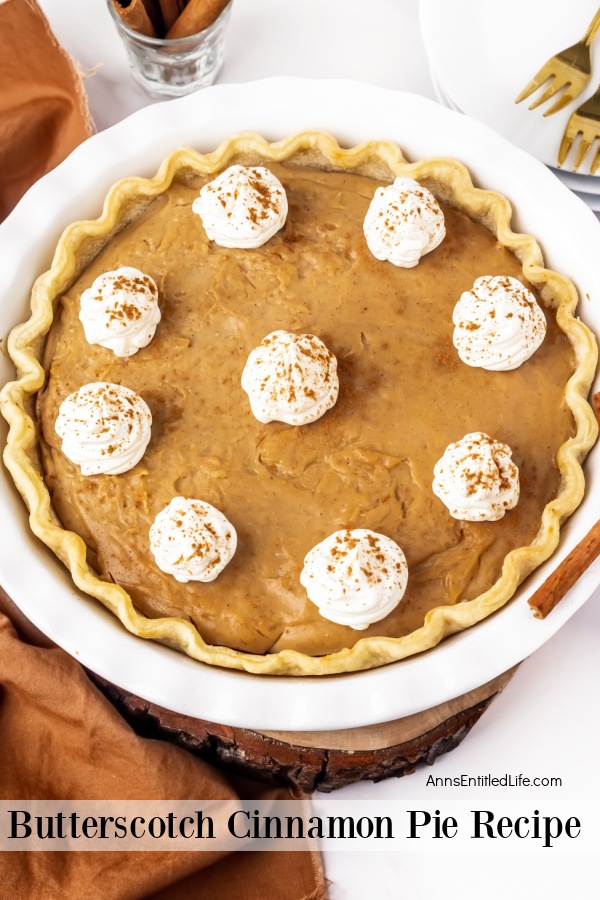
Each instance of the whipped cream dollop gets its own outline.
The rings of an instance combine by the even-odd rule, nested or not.
[[[472,289],[462,294],[454,309],[453,316],[454,328],[453,341],[462,361],[468,365],[494,371],[505,371],[515,369],[534,354],[543,341],[546,331],[546,319],[533,294],[518,280],[509,276],[483,276],[476,279]]]
[[[339,390],[336,358],[319,338],[310,334],[297,335],[279,329],[266,336],[258,347],[251,352],[242,374],[241,386],[248,393],[253,414],[262,423],[279,421],[298,426],[314,422],[336,403]]]
[[[234,555],[237,545],[237,535],[233,526],[219,510],[207,502],[177,496],[156,517],[150,529],[150,547],[159,568],[180,582],[196,581],[209,582],[215,580]]]
[[[106,272],[97,277],[90,288],[84,291],[81,296],[79,318],[82,323],[88,344],[97,344],[112,351],[119,357],[128,357],[149,344],[153,337],[161,317],[158,301],[158,290],[153,278],[132,267],[126,266],[113,271]]]
[[[404,553],[396,543],[386,536],[367,529],[339,530],[318,544],[306,555],[300,580],[307,592],[309,598],[318,608],[323,617],[335,623],[348,626],[356,630],[363,630],[373,623],[384,618],[395,609],[405,593],[408,579],[408,568]]]
[[[512,460],[512,451],[509,446],[481,432],[466,434],[462,440],[450,444],[434,468],[433,491],[447,507],[454,518],[467,521],[495,521],[501,519],[507,510],[516,506],[520,496],[519,470]]]
[[[221,246],[229,248],[256,249],[265,243],[285,225],[288,209],[286,191],[276,176],[264,167],[246,167],[233,164],[216,178],[203,186],[191,209],[200,216],[208,238]]]
[[[421,257],[436,248],[445,237],[445,222],[443,213],[436,199],[430,191],[411,178],[397,177],[391,185],[378,188],[375,192],[364,221],[364,234],[370,251],[378,260],[386,260],[399,267],[410,268],[417,265]]]
[[[145,401],[131,389],[117,384],[97,382],[87,384],[67,397],[61,404],[55,426],[56,432],[62,439],[62,452],[74,463],[80,466],[82,475],[110,474],[117,475],[127,471],[134,467],[142,457],[150,440],[152,419],[151,413]]]

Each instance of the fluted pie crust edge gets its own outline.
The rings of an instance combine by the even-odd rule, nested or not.
[[[111,187],[99,219],[72,223],[60,238],[50,270],[36,279],[31,296],[32,317],[12,331],[7,344],[17,371],[17,379],[5,386],[0,395],[0,408],[10,427],[4,460],[29,510],[31,530],[64,562],[78,588],[101,601],[133,634],[165,644],[208,664],[248,671],[255,674],[322,675],[361,670],[383,665],[434,647],[445,637],[470,627],[507,603],[525,577],[551,555],[558,543],[560,524],[577,508],[585,492],[581,463],[597,437],[598,425],[586,398],[596,369],[597,349],[593,333],[573,315],[579,298],[575,286],[565,277],[544,267],[542,251],[533,237],[511,231],[511,207],[506,197],[474,186],[467,169],[459,161],[439,157],[409,164],[395,144],[376,140],[350,149],[341,149],[333,137],[323,132],[304,132],[271,145],[258,135],[246,133],[230,138],[211,154],[203,155],[189,148],[178,149],[165,159],[154,178],[128,177]],[[264,656],[206,644],[191,621],[168,617],[150,619],[136,610],[128,593],[118,585],[99,579],[87,564],[85,543],[78,535],[63,528],[53,510],[39,460],[32,399],[44,384],[46,376],[40,360],[44,339],[53,321],[54,300],[70,287],[92,258],[150,201],[168,189],[174,179],[213,174],[234,163],[256,164],[262,161],[282,161],[324,169],[347,170],[388,181],[401,174],[415,179],[486,227],[520,260],[525,278],[539,290],[545,302],[555,310],[557,322],[572,344],[577,367],[565,387],[565,399],[574,416],[576,434],[559,447],[557,461],[562,476],[558,495],[544,508],[540,528],[532,544],[512,550],[505,558],[501,576],[491,588],[477,598],[450,606],[440,606],[427,613],[423,626],[402,638],[366,637],[350,648],[317,658],[289,649]]]

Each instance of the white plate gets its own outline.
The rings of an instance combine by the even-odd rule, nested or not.
[[[596,89],[600,67],[600,40],[595,41],[592,51],[592,70],[595,74],[584,93],[562,111],[546,118],[542,114],[551,105],[552,100],[530,112],[528,108],[534,97],[515,105],[515,97],[551,56],[580,40],[598,7],[597,0],[579,0],[575,5],[559,0],[505,0],[501,3],[485,2],[481,0],[420,0],[420,15],[422,34],[430,62],[446,95],[466,114],[488,124],[509,140],[551,166],[556,166],[558,149],[570,114]],[[564,168],[572,169],[573,151]],[[579,171],[589,174],[589,164],[584,164]]]
[[[600,181],[597,177],[566,171],[553,166],[548,166],[554,175],[559,179],[594,211],[600,210]],[[430,73],[435,93],[440,103],[457,112],[462,113],[462,111],[454,102],[444,89],[434,69],[430,66]]]
[[[0,257],[3,269],[0,290],[0,336],[27,316],[29,291],[34,277],[48,265],[61,230],[72,220],[98,215],[108,187],[121,176],[154,174],[163,156],[184,143],[208,152],[233,132],[253,129],[274,140],[307,128],[329,129],[346,147],[375,137],[396,140],[410,159],[446,154],[464,160],[479,183],[508,195],[517,211],[515,226],[539,236],[550,265],[575,277],[582,294],[595,299],[581,303],[581,315],[600,332],[600,272],[596,262],[600,223],[543,165],[502,139],[485,126],[422,98],[351,82],[273,79],[261,82],[213,87],[179,100],[150,106],[83,144],[63,164],[35,185],[0,229]],[[130,635],[98,602],[77,592],[62,566],[29,532],[24,506],[5,470],[0,478],[0,514],[4,525],[0,545],[0,580],[28,617],[50,637],[94,671],[133,693],[181,713],[233,725],[275,730],[322,730],[370,724],[411,714],[457,696],[502,673],[546,642],[600,584],[600,565],[588,572],[545,622],[533,619],[525,598],[591,527],[600,509],[600,478],[590,478],[585,502],[565,528],[561,546],[551,561],[535,573],[517,597],[498,613],[425,654],[373,671],[317,679],[262,677],[208,667],[167,648]],[[2,381],[12,377],[12,366],[0,355]]]
[[[593,177],[567,172],[557,168],[549,166],[550,171],[593,211],[600,211],[600,181]],[[463,113],[444,90],[434,69],[430,66],[430,72],[435,94],[441,104],[457,112]]]
[[[574,195],[587,205],[589,208],[595,212],[600,212],[600,195],[596,194],[590,194],[582,192],[573,191]]]
[[[567,187],[573,191],[594,210],[600,210],[600,180],[597,176],[583,175],[578,172],[566,171],[555,166],[548,166],[551,170]],[[441,83],[439,77],[432,66],[430,66],[430,74],[436,96],[440,103],[457,112],[462,113],[462,111],[449,95]]]
[[[590,195],[600,195],[600,180],[597,176],[583,175],[562,169],[560,169],[555,166],[549,166],[554,174],[561,179],[566,186],[573,190]]]
[[[444,89],[434,68],[430,64],[430,74],[435,93],[438,100],[442,105],[459,113],[463,112],[451,99]]]

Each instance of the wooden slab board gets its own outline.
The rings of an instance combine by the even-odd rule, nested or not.
[[[309,793],[315,790],[328,792],[362,780],[379,781],[393,776],[398,777],[412,773],[421,764],[432,764],[438,756],[456,748],[516,671],[515,667],[477,689],[426,711],[390,722],[346,730],[311,732],[275,732],[244,729],[188,717],[165,709],[140,698],[91,673],[90,677],[138,732],[147,736],[170,740],[209,761],[231,767],[236,773],[292,787]]]
[[[346,730],[311,732],[272,732],[238,728],[188,717],[167,710],[133,695],[88,671],[89,676],[121,713],[140,734],[172,741],[207,760],[230,767],[233,772],[311,792],[315,790],[330,791],[363,780],[378,781],[389,777],[410,774],[421,764],[432,764],[438,756],[457,747],[492,701],[512,677],[516,667],[477,689],[426,711],[390,722]],[[23,639],[39,646],[56,646],[28,621],[0,587],[0,609],[7,613]]]

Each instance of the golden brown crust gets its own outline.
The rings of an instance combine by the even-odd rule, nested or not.
[[[580,464],[597,437],[598,427],[592,410],[586,399],[596,366],[597,353],[594,335],[573,315],[579,298],[570,280],[544,267],[541,250],[532,236],[514,233],[510,226],[511,206],[504,196],[474,187],[465,166],[452,159],[431,159],[408,164],[395,144],[376,141],[345,150],[329,135],[319,132],[305,132],[271,145],[255,134],[243,134],[230,139],[206,156],[189,149],[178,149],[164,161],[154,179],[126,178],[110,188],[100,219],[75,223],[67,228],[59,241],[51,269],[38,278],[32,292],[32,314],[30,320],[14,329],[9,338],[9,351],[17,369],[17,380],[7,385],[0,396],[0,407],[11,428],[4,459],[29,509],[31,529],[67,565],[78,588],[102,601],[132,633],[176,648],[203,662],[263,674],[317,675],[360,670],[392,662],[435,646],[444,637],[473,625],[507,603],[522,580],[554,552],[561,523],[581,502],[585,486]],[[115,584],[102,581],[87,567],[85,542],[77,535],[62,528],[54,513],[38,462],[35,427],[30,411],[33,396],[42,386],[46,377],[38,357],[44,338],[53,320],[53,301],[71,285],[90,259],[149,201],[166,190],[174,179],[193,174],[212,174],[235,162],[250,164],[263,160],[280,161],[355,172],[389,180],[399,174],[416,179],[490,229],[501,243],[519,257],[525,277],[539,290],[546,303],[555,309],[557,321],[572,344],[577,366],[565,389],[565,398],[575,420],[576,434],[559,448],[557,462],[562,476],[559,494],[545,507],[539,531],[531,545],[513,550],[505,559],[501,577],[489,590],[475,599],[429,611],[422,627],[402,638],[366,637],[353,647],[322,657],[312,657],[289,649],[263,656],[205,644],[192,623],[176,618],[148,619],[135,609],[127,591]]]

